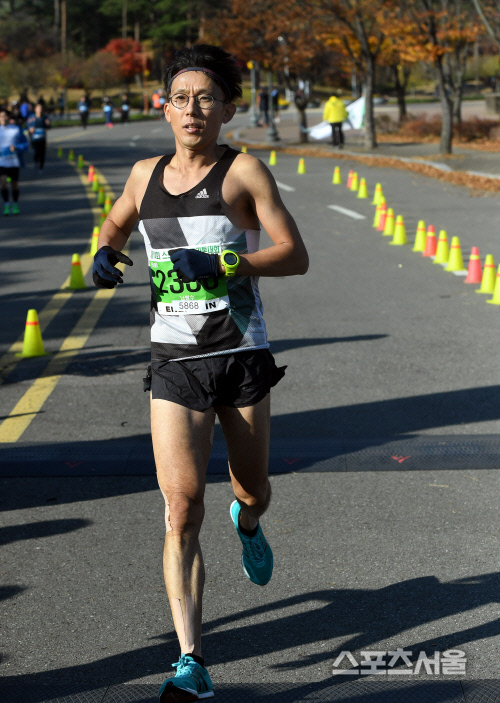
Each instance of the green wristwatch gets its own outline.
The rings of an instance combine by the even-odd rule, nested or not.
[[[240,258],[234,251],[230,250],[224,250],[221,255],[222,263],[225,269],[225,277],[231,277],[235,275],[238,266],[240,262]]]

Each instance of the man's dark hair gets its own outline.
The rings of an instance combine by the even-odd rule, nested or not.
[[[242,77],[234,56],[220,47],[204,44],[198,44],[191,47],[186,47],[176,52],[174,59],[171,64],[164,66],[164,85],[167,99],[171,91],[169,85],[173,77],[180,71],[187,68],[194,67],[206,68],[218,75],[224,81],[217,80],[217,76],[209,75],[222,89],[227,100],[231,102],[243,96],[241,87]]]

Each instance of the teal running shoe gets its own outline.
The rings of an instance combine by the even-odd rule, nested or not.
[[[165,680],[161,686],[158,694],[160,703],[188,703],[209,698],[214,696],[213,687],[208,671],[194,660],[190,655],[181,654],[179,661],[171,665],[177,669],[176,675]]]
[[[3,215],[5,216],[10,215],[11,210],[10,209],[10,204],[8,203],[7,202],[4,206]]]
[[[271,579],[273,568],[273,556],[272,551],[264,535],[259,523],[255,537],[248,537],[241,532],[239,526],[239,516],[241,508],[239,504],[236,500],[231,504],[230,513],[238,534],[243,546],[243,550],[241,560],[244,573],[253,583],[263,586],[267,584]]]
[[[20,214],[20,210],[18,204],[16,203],[15,202],[12,206],[12,214],[16,215]]]

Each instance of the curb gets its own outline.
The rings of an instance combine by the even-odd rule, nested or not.
[[[369,166],[385,167],[412,171],[421,175],[460,186],[487,192],[500,192],[500,176],[474,171],[467,171],[453,170],[446,164],[424,160],[393,156],[363,155],[356,152],[349,152],[345,151],[333,153],[326,153],[320,149],[311,146],[297,147],[274,145],[242,139],[239,134],[240,130],[236,130],[226,135],[236,146],[249,146],[257,150],[268,151],[273,150],[286,154],[338,160],[354,160]]]

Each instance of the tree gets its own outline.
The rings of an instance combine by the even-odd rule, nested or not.
[[[253,4],[245,0],[231,0],[227,9],[219,18],[207,23],[207,31],[213,41],[219,41],[227,49],[245,61],[252,60],[267,70],[282,73],[288,88],[297,94],[299,85],[307,85],[312,83],[322,59],[325,55],[325,49],[315,30],[314,22],[306,5],[296,0],[285,6],[277,0],[254,0]],[[301,142],[307,141],[307,118],[305,112],[309,97],[308,91],[303,89],[296,102],[300,117],[299,138]]]
[[[139,43],[132,39],[112,39],[102,51],[112,54],[117,58],[121,74],[128,85],[134,76],[142,72],[142,48]]]
[[[365,145],[371,149],[377,146],[373,105],[373,96],[375,84],[375,75],[376,65],[385,37],[385,32],[383,10],[394,5],[392,0],[380,0],[376,3],[371,0],[308,0],[323,16],[323,27],[322,34],[326,43],[337,48],[347,56],[363,77],[365,101]]]
[[[442,153],[452,153],[453,117],[460,123],[461,113],[461,104],[465,79],[465,69],[467,55],[479,34],[479,24],[476,17],[471,17],[471,3],[464,0],[410,0],[407,4],[407,9],[420,33],[422,46],[426,47],[429,57],[433,64],[439,89],[442,112],[442,126],[440,148]]]
[[[89,90],[96,89],[101,89],[104,95],[108,88],[118,83],[122,77],[120,69],[119,60],[115,55],[101,50],[89,58],[85,63],[82,72],[82,82],[84,87]]]

